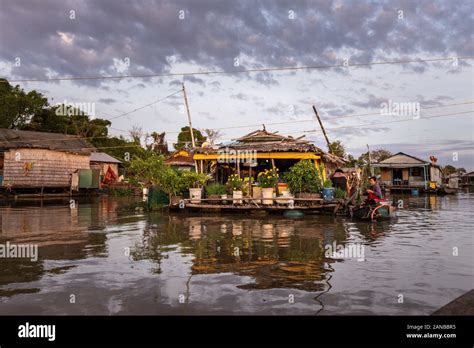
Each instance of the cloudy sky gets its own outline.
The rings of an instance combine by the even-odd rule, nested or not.
[[[295,136],[304,135],[326,150],[325,143],[310,106],[317,106],[331,140],[341,139],[349,152],[357,156],[370,145],[371,149],[386,148],[394,152],[401,151],[425,158],[435,154],[442,163],[474,169],[473,149],[474,81],[474,1],[271,1],[212,1],[208,0],[166,1],[138,1],[0,0],[0,75],[11,80],[44,80],[13,82],[28,90],[36,89],[48,96],[52,102],[94,103],[96,116],[112,120],[111,134],[124,134],[135,125],[147,132],[166,131],[168,142],[174,142],[178,131],[187,121],[181,92],[144,108],[140,108],[177,91],[185,81],[194,126],[198,128],[220,128],[222,135],[219,141],[228,141],[266,124],[266,129]],[[141,75],[137,78],[110,79],[46,80],[55,78],[117,76]],[[319,67],[315,69],[241,72],[245,70],[290,67]],[[374,63],[430,60],[400,64],[370,64]],[[201,74],[217,70],[226,74]],[[400,113],[397,106],[404,106]]]

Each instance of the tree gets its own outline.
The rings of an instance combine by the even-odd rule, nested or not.
[[[444,175],[446,176],[451,174],[456,173],[456,168],[454,166],[450,165],[446,165],[442,170]]]
[[[346,152],[345,148],[340,140],[338,140],[329,144],[329,149],[330,153],[339,157],[344,158],[346,157]]]
[[[370,152],[371,163],[376,163],[384,160],[392,156],[392,154],[390,151],[383,149],[379,149],[371,151]],[[359,156],[358,161],[359,165],[365,165],[369,163],[369,153],[367,152]]]
[[[184,147],[191,147],[192,145],[191,134],[189,126],[184,126],[186,127],[182,127],[180,133],[179,133],[177,138],[177,142],[174,146],[176,150],[180,149]],[[193,133],[196,145],[196,146],[200,146],[205,140],[206,142],[206,137],[202,135],[201,131],[197,129],[193,128]]]
[[[34,90],[27,93],[17,84],[14,88],[6,79],[0,79],[0,128],[11,128],[9,129],[19,128],[27,124],[34,115],[40,113],[45,108],[49,106],[47,99],[40,93]]]
[[[219,130],[209,129],[204,129],[204,132],[207,138],[207,141],[212,145],[214,145],[217,139],[221,137],[222,135],[220,131]]]

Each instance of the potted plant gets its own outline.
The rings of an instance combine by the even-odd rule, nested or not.
[[[278,168],[273,168],[259,173],[257,177],[257,181],[259,185],[262,189],[262,204],[269,205],[273,204],[274,188],[278,181],[279,176],[278,172]]]
[[[244,183],[243,181],[238,174],[233,174],[229,176],[228,180],[227,185],[232,192],[233,200],[234,198],[233,203],[236,204],[242,204],[243,193],[243,189]]]
[[[284,175],[284,178],[291,192],[299,198],[317,198],[321,197],[319,193],[322,187],[320,175],[314,164],[308,160],[301,160],[290,168]]]
[[[224,198],[221,196],[225,195],[224,199],[226,199],[227,198],[225,185],[218,183],[212,183],[206,186],[206,196],[210,199],[216,199],[208,201],[213,204],[220,203],[219,199],[222,198],[220,199]]]
[[[323,186],[322,193],[323,191],[323,199],[326,201],[330,201],[334,199],[334,189],[332,186],[332,182],[328,179],[324,181]]]
[[[194,204],[198,204],[201,203],[202,193],[202,189],[205,184],[209,179],[208,175],[203,174],[199,174],[195,172],[191,171],[183,171],[183,180],[188,184],[191,201],[190,202]]]

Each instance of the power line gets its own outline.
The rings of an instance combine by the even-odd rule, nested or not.
[[[182,90],[178,90],[171,94],[154,101],[143,106],[130,111],[124,113],[113,117],[107,120],[109,121],[122,117],[126,116],[130,114],[143,109],[159,102],[177,94],[182,92]]]
[[[372,128],[380,125],[396,123],[403,122],[412,121],[416,121],[417,119],[410,118],[408,119],[398,120],[385,122],[381,122],[376,124],[364,124],[349,126],[345,126],[330,128],[327,130],[347,129],[361,127],[368,127]],[[124,148],[128,148],[139,147],[144,148],[139,144],[130,144],[128,145],[113,146],[95,147],[85,148],[81,148],[81,150],[92,149],[90,150],[99,149],[105,149]],[[451,113],[418,118],[421,120],[436,118],[474,113],[474,111],[463,111],[465,112]],[[322,131],[320,130],[310,130],[308,131],[303,131],[288,133],[286,134],[317,133]]]
[[[163,73],[140,75],[99,76],[67,77],[40,78],[38,79],[13,79],[9,81],[0,81],[1,82],[10,82],[14,83],[23,82],[38,82],[61,81],[94,80],[114,80],[132,78],[143,78],[166,77],[184,76],[207,75],[227,75],[243,73],[263,72],[286,71],[310,70],[338,68],[360,67],[378,65],[403,64],[420,63],[435,62],[459,60],[467,60],[474,59],[474,56],[463,56],[459,57],[445,57],[424,59],[389,61],[383,61],[368,63],[360,63],[346,64],[346,63],[331,65],[307,66],[262,68],[246,69],[231,71],[222,71],[224,70],[172,73]]]
[[[330,120],[342,119],[347,118],[354,118],[368,116],[381,116],[380,110],[379,112],[359,114],[355,114],[342,116],[339,116],[335,118],[331,118]],[[309,119],[277,122],[265,123],[266,126],[281,125],[289,124],[310,122],[314,122],[314,118]],[[234,126],[223,127],[215,128],[211,128],[214,130],[226,130],[233,129],[248,128],[259,127],[263,124],[261,123],[257,124],[253,124]],[[428,107],[423,107],[423,109],[432,109],[452,106],[456,106],[470,104],[474,103],[474,101],[465,101],[467,102],[454,103]],[[165,131],[166,134],[178,134],[181,132],[173,131]],[[123,132],[128,132],[128,131],[116,128],[109,127],[112,129]]]

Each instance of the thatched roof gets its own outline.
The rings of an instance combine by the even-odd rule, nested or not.
[[[80,137],[56,133],[26,131],[7,129],[0,129],[0,150],[5,150],[25,148],[30,148],[45,149],[76,154],[89,155],[95,149],[90,144]]]
[[[235,142],[228,145],[222,145],[214,147],[200,148],[195,149],[195,153],[216,153],[221,149],[228,148],[238,150],[252,150],[262,152],[306,152],[323,153],[323,151],[308,141],[300,138],[294,138],[290,136],[285,136],[269,132],[264,129],[255,131],[235,140]]]
[[[182,149],[174,152],[165,160],[164,159],[164,164],[172,166],[194,166],[194,161],[192,153],[186,150]],[[187,156],[182,153],[185,152],[188,154]]]
[[[321,149],[302,137],[296,138],[269,132],[265,128],[262,130],[257,130],[243,136],[235,140],[235,142],[227,145],[221,145],[212,147],[200,148],[195,148],[195,153],[206,154],[210,154],[217,153],[225,148],[244,151],[247,150],[262,152],[309,152],[321,155],[324,161],[336,164],[337,165],[342,165],[346,162],[342,158],[325,152]]]

